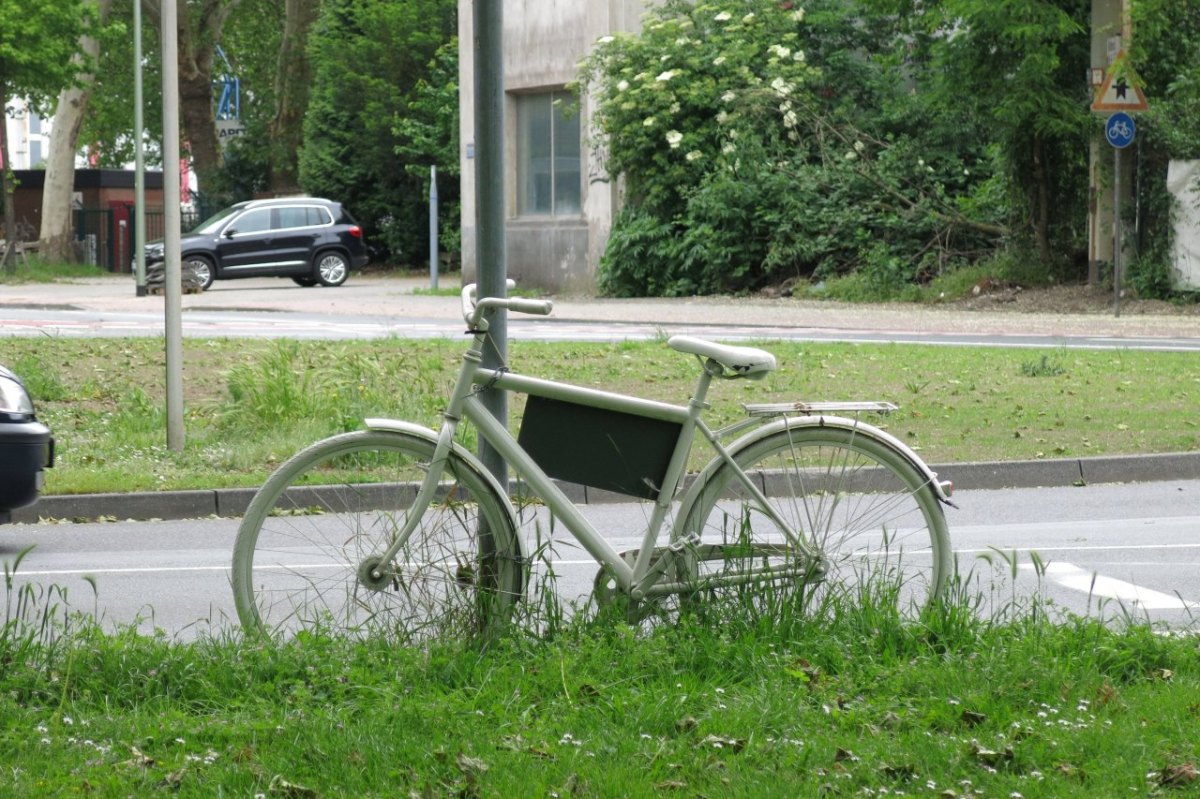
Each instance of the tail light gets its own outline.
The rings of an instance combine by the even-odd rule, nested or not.
[[[347,232],[353,237],[361,239],[363,235],[361,227],[355,225],[349,227]]]

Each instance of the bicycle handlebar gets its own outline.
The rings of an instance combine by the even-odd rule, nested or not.
[[[470,329],[486,329],[486,322],[483,318],[488,310],[502,308],[521,313],[537,315],[548,315],[553,309],[553,301],[522,298],[509,298],[487,297],[481,300],[476,299],[477,286],[474,282],[463,287],[461,295],[463,318]],[[515,281],[510,279],[506,281],[506,289],[515,289]]]

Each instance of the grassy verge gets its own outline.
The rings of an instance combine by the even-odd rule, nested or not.
[[[842,796],[1017,797],[1196,796],[1200,659],[1194,637],[1159,635],[1146,626],[1073,619],[1054,624],[1034,608],[982,620],[961,600],[907,625],[880,609],[765,613],[741,601],[708,607],[675,623],[643,632],[605,619],[579,617],[548,637],[516,632],[484,650],[466,643],[405,650],[377,641],[353,643],[310,636],[276,646],[246,643],[228,631],[188,644],[123,632],[108,635],[78,616],[61,619],[54,596],[37,612],[0,630],[0,742],[10,796],[355,797],[434,796]]]
[[[38,258],[32,258],[28,261],[18,260],[12,271],[0,270],[0,284],[41,283],[49,283],[65,279],[97,277],[110,275],[111,273],[97,266],[74,263],[49,261]]]
[[[464,343],[457,341],[384,340],[367,342],[188,340],[183,344],[187,446],[176,454],[165,447],[164,367],[161,341],[142,339],[13,339],[4,340],[2,360],[25,378],[43,419],[53,428],[58,444],[58,463],[47,479],[47,494],[258,485],[276,464],[307,443],[335,432],[357,428],[366,416],[392,416],[434,426]],[[1200,430],[1194,412],[1200,397],[1200,365],[1188,354],[1133,351],[1059,351],[903,345],[804,344],[767,342],[782,367],[764,382],[733,381],[713,387],[709,420],[715,426],[741,417],[740,403],[794,400],[888,399],[902,406],[898,413],[874,419],[933,462],[1022,459],[1200,450]],[[697,371],[695,362],[657,341],[608,344],[516,342],[510,343],[510,362],[519,371],[679,403],[685,403]],[[523,404],[518,396],[512,403],[512,425],[518,425]]]

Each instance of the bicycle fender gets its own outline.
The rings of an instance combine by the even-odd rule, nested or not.
[[[508,493],[500,484],[491,471],[484,466],[477,456],[457,442],[452,442],[453,453],[462,459],[468,466],[482,475],[499,496],[504,500],[504,508],[509,517],[516,535],[517,544],[520,549],[519,556],[526,561],[528,557],[520,525]],[[438,433],[430,428],[407,421],[383,418],[369,418],[364,420],[366,428],[373,431],[385,431],[401,433],[428,440],[432,444],[437,445]]]

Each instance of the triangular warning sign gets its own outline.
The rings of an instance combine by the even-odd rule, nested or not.
[[[1118,55],[1095,96],[1090,110],[1097,112],[1112,111],[1138,112],[1148,110],[1148,104],[1135,76],[1125,65],[1125,56],[1123,52]]]

